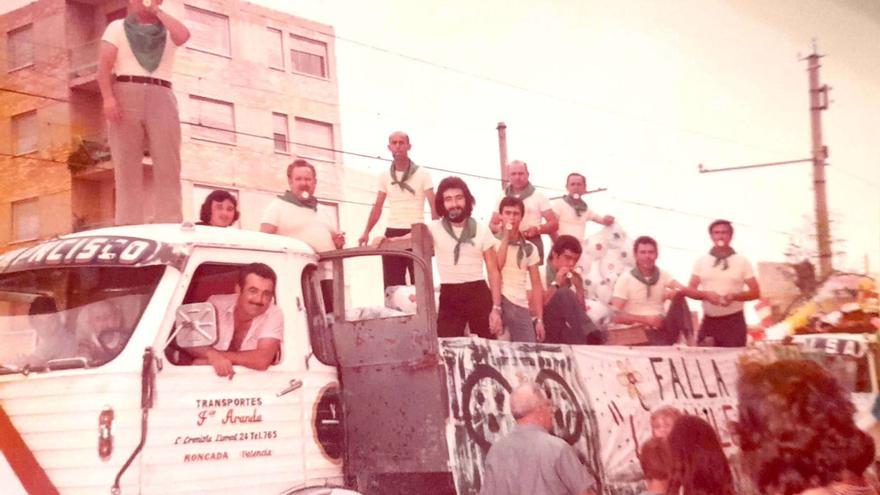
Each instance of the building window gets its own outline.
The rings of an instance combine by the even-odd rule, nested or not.
[[[295,118],[295,125],[294,140],[296,143],[296,152],[299,157],[324,161],[331,162],[335,161],[333,134],[333,128],[332,124],[301,118]]]
[[[234,108],[232,103],[191,95],[190,99],[192,104],[194,121],[197,125],[191,126],[192,136],[196,138],[219,142],[232,144],[236,143]]]
[[[185,19],[192,36],[187,44],[188,47],[203,51],[228,57],[231,57],[229,19],[224,15],[185,5]]]
[[[13,231],[12,240],[16,242],[32,240],[39,238],[39,211],[37,197],[25,200],[17,201],[12,203],[12,221]]]
[[[288,117],[284,114],[278,113],[273,113],[273,132],[274,148],[276,152],[285,153],[289,153]]]
[[[267,28],[267,42],[268,52],[269,68],[284,70],[283,34],[281,30],[271,28]]]
[[[8,70],[10,71],[23,68],[34,64],[33,26],[29,24],[8,32],[7,37],[7,50]]]
[[[292,70],[298,72],[324,78],[328,78],[326,62],[327,56],[327,47],[326,43],[295,35],[291,35],[290,39],[291,45],[290,49]]]
[[[12,140],[14,148],[13,152],[17,155],[25,154],[37,151],[38,142],[37,127],[37,115],[36,110],[12,116]]]

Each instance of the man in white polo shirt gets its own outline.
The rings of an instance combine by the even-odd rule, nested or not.
[[[525,213],[520,228],[525,238],[537,246],[541,263],[544,261],[544,249],[541,234],[552,235],[558,227],[558,222],[549,202],[543,194],[537,191],[529,181],[529,172],[526,163],[515,159],[507,167],[510,182],[501,197],[510,196],[517,197],[522,200],[525,206]],[[490,228],[494,234],[501,230],[502,223],[499,214],[495,211],[490,222]],[[500,204],[500,197],[495,205]]]
[[[566,182],[567,195],[551,200],[551,206],[558,219],[559,225],[557,231],[549,234],[554,241],[560,235],[570,235],[582,242],[585,237],[585,227],[588,220],[607,226],[612,225],[615,220],[613,216],[607,215],[601,215],[589,208],[583,198],[587,190],[585,177],[578,173],[569,173]]]
[[[501,232],[495,236],[500,240],[498,247],[498,263],[501,267],[502,289],[502,308],[501,313],[503,325],[510,333],[511,341],[528,342],[544,341],[545,336],[543,317],[543,293],[539,271],[539,259],[536,246],[524,239],[518,227],[523,217],[524,207],[522,200],[515,197],[504,197],[499,206],[499,213],[504,223]],[[534,313],[534,324],[529,307],[530,296]]]
[[[710,224],[709,231],[713,246],[709,253],[699,258],[695,264],[689,287],[697,291],[696,298],[703,300],[704,317],[698,334],[698,342],[719,347],[741,347],[746,345],[747,328],[743,311],[743,302],[760,298],[759,286],[750,262],[731,247],[733,232],[732,224],[726,220],[719,219]]]
[[[315,167],[304,159],[297,159],[287,167],[289,190],[271,201],[263,216],[260,230],[263,232],[297,238],[309,245],[317,252],[343,248],[345,241],[344,234],[336,230],[333,220],[317,209],[318,201],[314,194],[317,182]],[[323,278],[320,283],[327,312],[332,312],[332,291],[331,268],[329,263],[323,266]]]
[[[496,253],[496,240],[487,228],[477,223],[471,216],[475,200],[465,182],[458,177],[447,177],[440,182],[435,200],[435,209],[442,218],[427,225],[433,239],[434,253],[441,282],[438,313],[437,332],[439,337],[450,337],[463,336],[466,325],[472,334],[489,339],[501,332],[501,283]],[[489,283],[487,287],[486,275]]]
[[[404,236],[410,233],[412,224],[424,222],[423,210],[426,199],[430,208],[432,219],[438,219],[434,207],[434,193],[431,177],[428,171],[413,163],[408,156],[411,145],[409,137],[406,133],[398,131],[389,136],[388,148],[394,158],[389,171],[379,175],[378,192],[364,231],[359,240],[359,246],[367,245],[370,232],[380,218],[385,200],[389,200],[389,212],[384,238],[394,238]],[[405,285],[407,271],[410,275],[410,279],[414,280],[413,263],[411,259],[397,256],[382,256],[384,286]]]
[[[117,225],[144,224],[143,162],[145,145],[149,145],[150,156],[153,162],[154,186],[154,222],[179,222],[182,218],[181,204],[180,161],[181,132],[176,99],[170,83],[175,50],[189,39],[191,33],[181,22],[160,8],[164,0],[155,0],[148,6],[141,0],[129,0],[127,18],[110,22],[102,37],[96,78],[103,100],[103,111],[108,123],[108,137],[114,168],[115,194],[115,221]]]
[[[693,297],[695,291],[677,282],[670,274],[656,266],[658,247],[656,241],[648,236],[640,236],[635,240],[633,250],[637,265],[631,271],[625,272],[617,279],[613,291],[611,305],[615,311],[613,322],[625,324],[640,324],[648,327],[648,337],[651,345],[672,345],[678,342],[680,334],[690,335],[692,325],[688,308],[684,296]],[[668,312],[663,309],[666,299],[672,299]]]
[[[279,351],[283,336],[283,313],[274,303],[277,276],[270,266],[261,263],[253,263],[243,267],[240,271],[235,293],[229,294],[212,295],[207,301],[216,307],[218,326],[217,342],[212,346],[187,349],[187,353],[191,354],[195,359],[193,364],[210,364],[218,376],[227,376],[231,379],[234,372],[233,365],[239,365],[258,370],[266,370]]]

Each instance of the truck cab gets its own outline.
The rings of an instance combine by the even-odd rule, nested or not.
[[[358,483],[368,491],[378,492],[385,474],[396,487],[406,485],[405,474],[449,477],[443,429],[446,414],[444,381],[438,356],[430,267],[415,253],[397,253],[416,259],[419,312],[363,321],[354,320],[345,306],[344,276],[347,260],[384,254],[382,250],[358,249],[319,254],[298,240],[267,234],[186,224],[117,227],[72,234],[0,256],[0,442],[6,463],[0,463],[0,486],[18,486],[21,493],[96,493],[113,489],[115,493],[251,493],[257,484],[263,493],[297,493]],[[274,301],[284,316],[282,348],[266,371],[236,367],[233,379],[218,377],[211,366],[194,365],[185,348],[193,341],[185,310],[203,308],[210,295],[235,293],[240,267],[253,262],[266,263],[277,275]],[[328,314],[320,285],[333,264],[334,312]],[[350,391],[344,419],[340,382]]]

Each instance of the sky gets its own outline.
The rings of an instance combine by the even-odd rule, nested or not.
[[[411,158],[422,165],[490,177],[485,179],[464,176],[479,200],[474,214],[487,220],[499,193],[498,121],[507,123],[509,158],[528,162],[533,183],[549,196],[561,194],[567,173],[577,171],[587,176],[589,187],[607,189],[586,198],[592,209],[614,215],[630,236],[651,235],[660,241],[660,265],[682,281],[687,280],[694,260],[710,248],[706,229],[712,218],[732,219],[736,229],[733,246],[754,261],[782,261],[790,239],[815,244],[803,234],[813,231],[814,205],[810,163],[709,174],[698,174],[699,163],[710,169],[811,157],[808,82],[804,57],[813,51],[813,41],[822,57],[821,82],[830,86],[830,108],[822,114],[824,137],[830,152],[827,190],[833,235],[846,255],[835,264],[838,269],[880,272],[880,51],[880,4],[875,0],[673,0],[669,1],[523,0],[422,0],[252,0],[258,4],[330,25],[335,29],[336,77],[340,91],[342,150],[390,158],[386,145],[389,132],[404,129],[412,138]],[[345,155],[344,165],[378,174],[387,170],[387,162]],[[350,186],[371,197],[374,184],[360,182]],[[30,0],[4,0],[0,10],[9,10]],[[432,171],[436,185],[447,172]],[[358,205],[365,220],[369,207]]]
[[[336,60],[341,109],[343,149],[387,157],[387,134],[400,128],[411,135],[415,163],[499,178],[497,122],[507,123],[509,157],[528,162],[533,184],[553,187],[544,194],[561,195],[566,175],[574,170],[586,174],[590,188],[607,188],[586,198],[595,210],[614,215],[631,237],[649,234],[661,241],[660,265],[685,282],[695,258],[710,248],[706,229],[712,218],[727,218],[735,221],[734,247],[754,261],[782,261],[789,239],[813,229],[814,205],[810,163],[712,174],[698,174],[698,164],[716,168],[811,157],[808,83],[805,56],[812,52],[814,39],[822,57],[821,82],[832,87],[830,109],[822,114],[825,143],[830,152],[827,180],[833,234],[847,254],[836,268],[864,270],[866,255],[872,271],[880,271],[880,102],[880,4],[870,0],[742,0],[735,2],[715,0],[636,1],[548,0],[537,2],[497,0],[395,1],[253,0],[260,4],[334,26],[336,37]],[[478,198],[476,214],[487,219],[499,193],[499,182],[464,176]],[[380,173],[388,163],[346,155],[344,164]],[[435,184],[446,174],[433,170]]]

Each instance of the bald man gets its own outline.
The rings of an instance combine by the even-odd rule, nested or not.
[[[427,200],[433,220],[439,219],[434,209],[435,197],[431,177],[427,170],[413,163],[408,155],[411,145],[409,136],[405,132],[396,131],[389,136],[387,148],[392,153],[393,161],[388,172],[380,174],[377,195],[364,231],[359,240],[359,246],[367,245],[371,231],[380,218],[385,200],[389,200],[389,215],[385,232],[383,238],[393,238],[405,236],[410,233],[412,224],[424,222],[424,205]],[[407,258],[396,256],[383,256],[383,278],[385,287],[406,284],[406,272],[410,273],[410,278],[414,283],[413,261]]]
[[[581,463],[574,449],[565,441],[552,435],[554,406],[539,385],[533,382],[527,382],[517,387],[510,396],[510,408],[516,424],[508,435],[495,443],[490,449],[484,463],[484,472],[480,495],[521,495],[544,494],[595,495],[595,480],[589,476],[585,467]]]
[[[521,199],[525,206],[525,212],[520,226],[520,230],[524,238],[537,246],[541,264],[544,260],[544,247],[541,238],[542,234],[553,235],[558,228],[558,220],[548,199],[530,183],[527,163],[515,159],[508,164],[507,169],[509,184],[505,189],[503,194],[496,203],[496,211],[500,205],[501,198],[512,196]],[[492,216],[490,227],[493,233],[497,233],[502,230],[502,220],[500,214],[495,211]]]

